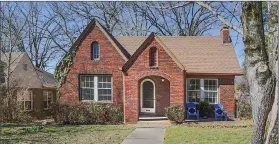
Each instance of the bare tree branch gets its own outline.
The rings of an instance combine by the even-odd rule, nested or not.
[[[228,26],[236,31],[242,35],[243,35],[243,33],[242,29],[241,29],[238,27],[234,25],[233,25],[221,16],[215,11],[210,7],[212,6],[210,6],[205,3],[197,1],[196,3],[197,3],[202,6],[206,8],[210,11],[211,11],[214,16],[215,16],[222,22]]]

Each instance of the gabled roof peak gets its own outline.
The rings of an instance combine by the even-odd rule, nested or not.
[[[122,70],[126,71],[127,70],[131,67],[134,62],[146,47],[149,42],[153,40],[156,40],[167,53],[175,62],[182,70],[185,70],[184,66],[181,64],[175,56],[166,46],[154,32],[152,32],[142,43],[133,54],[130,59],[126,62],[122,68]]]

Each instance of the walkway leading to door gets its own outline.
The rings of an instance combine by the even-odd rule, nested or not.
[[[165,130],[165,126],[163,125],[145,125],[139,124],[141,125],[137,125],[137,127],[132,133],[128,135],[124,141],[123,140],[122,144],[163,144],[164,142]]]

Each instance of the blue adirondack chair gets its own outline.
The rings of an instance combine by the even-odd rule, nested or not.
[[[216,121],[218,118],[225,118],[225,121],[229,120],[228,119],[227,115],[223,110],[223,105],[221,104],[214,104],[214,108],[215,118]]]
[[[187,105],[187,119],[188,119],[192,116],[196,117],[197,121],[199,118],[199,112],[196,108],[196,104],[195,104],[191,102],[190,101]]]

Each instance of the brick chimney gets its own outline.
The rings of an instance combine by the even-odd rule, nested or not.
[[[229,27],[227,26],[223,26],[221,30],[220,29],[222,40],[223,38],[223,43],[231,43],[230,32],[229,31]]]

